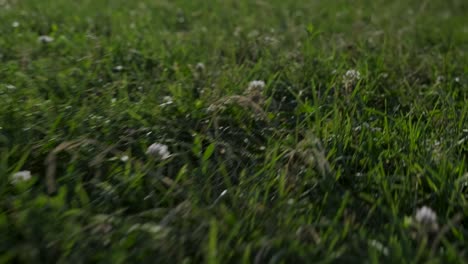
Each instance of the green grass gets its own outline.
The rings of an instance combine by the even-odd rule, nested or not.
[[[151,1],[95,0],[69,1],[65,0],[2,0],[0,8],[0,263],[337,263],[468,263],[468,23],[468,2],[462,0],[406,1],[360,0],[351,1],[237,0],[161,0]],[[438,230],[429,230],[414,217],[419,207],[428,206],[437,214]],[[152,143],[166,144],[172,156],[163,160],[145,153]],[[13,182],[13,174],[26,170],[32,173],[31,181]],[[264,90],[246,90],[252,80],[264,80]],[[359,71],[360,79],[346,79],[347,70]],[[52,42],[38,42],[39,36],[51,36]]]

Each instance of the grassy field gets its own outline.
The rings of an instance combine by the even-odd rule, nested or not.
[[[345,1],[245,0],[149,0],[135,1],[113,0],[0,0],[0,263],[398,263],[468,263],[468,2],[463,0],[404,1],[364,0]]]

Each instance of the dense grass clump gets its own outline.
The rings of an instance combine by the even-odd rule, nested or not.
[[[0,235],[0,263],[278,263],[425,263],[465,263],[468,259],[468,24],[468,2],[462,0],[406,1],[360,0],[350,1],[238,0],[74,1],[0,0]]]

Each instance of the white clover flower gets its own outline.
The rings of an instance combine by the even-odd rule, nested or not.
[[[14,85],[8,84],[6,86],[7,89],[12,90],[16,89],[16,87]]]
[[[121,71],[125,68],[121,65],[118,65],[113,68],[115,71]]]
[[[17,184],[21,182],[27,181],[31,179],[31,172],[26,170],[27,171],[21,171],[17,172],[12,175],[12,179],[11,180],[13,184]]]
[[[168,146],[163,144],[157,143],[153,143],[153,144],[149,146],[146,152],[147,155],[153,156],[163,160],[167,159],[170,157],[170,153],[168,150]]]
[[[43,43],[49,43],[54,41],[54,38],[46,35],[42,35],[38,37],[38,42]]]
[[[248,90],[263,90],[263,89],[265,86],[265,82],[262,80],[254,80],[249,83]]]
[[[195,69],[196,67],[196,70],[200,72],[204,72],[205,68],[205,67],[204,63],[200,62],[198,64],[197,62]]]
[[[261,104],[264,100],[263,95],[262,97],[263,90],[265,86],[265,82],[261,80],[255,80],[250,82],[248,87],[245,91],[244,94],[248,97],[254,102],[258,104]]]
[[[437,216],[435,212],[430,208],[426,206],[422,206],[424,207],[420,208],[417,210],[415,218],[417,222],[422,223],[429,223],[436,222],[437,220]]]
[[[346,72],[343,76],[343,78],[345,82],[351,82],[349,81],[356,82],[361,79],[361,75],[359,71],[353,69],[346,71]]]
[[[127,162],[129,160],[129,156],[127,155],[122,156],[120,159],[122,162]]]
[[[20,23],[16,21],[15,20],[12,24],[12,27],[16,28],[19,27]]]
[[[342,81],[344,85],[346,92],[351,92],[351,91],[361,78],[361,75],[359,71],[352,69],[347,71],[346,72],[342,77]]]
[[[431,229],[435,231],[438,229],[437,216],[437,215],[430,207],[424,206],[423,206],[416,211],[415,218],[416,222],[425,228]]]

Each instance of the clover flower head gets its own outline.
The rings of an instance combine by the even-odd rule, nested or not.
[[[38,42],[43,43],[50,43],[54,41],[54,38],[46,35],[42,35],[38,37]]]
[[[200,62],[198,63],[197,63],[195,67],[197,71],[202,72],[206,71],[205,70],[205,66],[204,63]]]
[[[422,206],[424,207],[419,208],[416,213],[415,218],[418,223],[432,223],[437,221],[437,216],[435,212],[430,208],[426,206]]]
[[[254,80],[249,83],[248,90],[263,90],[263,89],[265,86],[265,82],[261,80]]]
[[[356,82],[361,79],[361,75],[359,71],[352,69],[351,69],[347,71],[346,72],[343,76],[343,78],[344,82]]]
[[[248,87],[245,91],[244,94],[254,102],[258,104],[260,104],[264,101],[263,94],[263,90],[265,86],[265,82],[261,80],[255,80],[250,82]]]
[[[425,206],[423,206],[416,211],[415,218],[414,218],[417,223],[422,227],[429,230],[436,231],[438,230],[437,214],[429,207]]]
[[[148,148],[146,152],[147,155],[153,156],[160,159],[164,160],[169,158],[170,157],[170,153],[168,150],[168,146],[163,144],[157,143],[152,143]]]
[[[346,72],[342,77],[342,81],[346,92],[349,93],[351,92],[361,78],[361,75],[359,71],[352,69],[351,69],[347,71]]]
[[[12,175],[12,179],[11,180],[13,184],[18,184],[18,183],[30,180],[32,176],[30,171],[24,170],[26,171],[21,171],[17,172]]]

